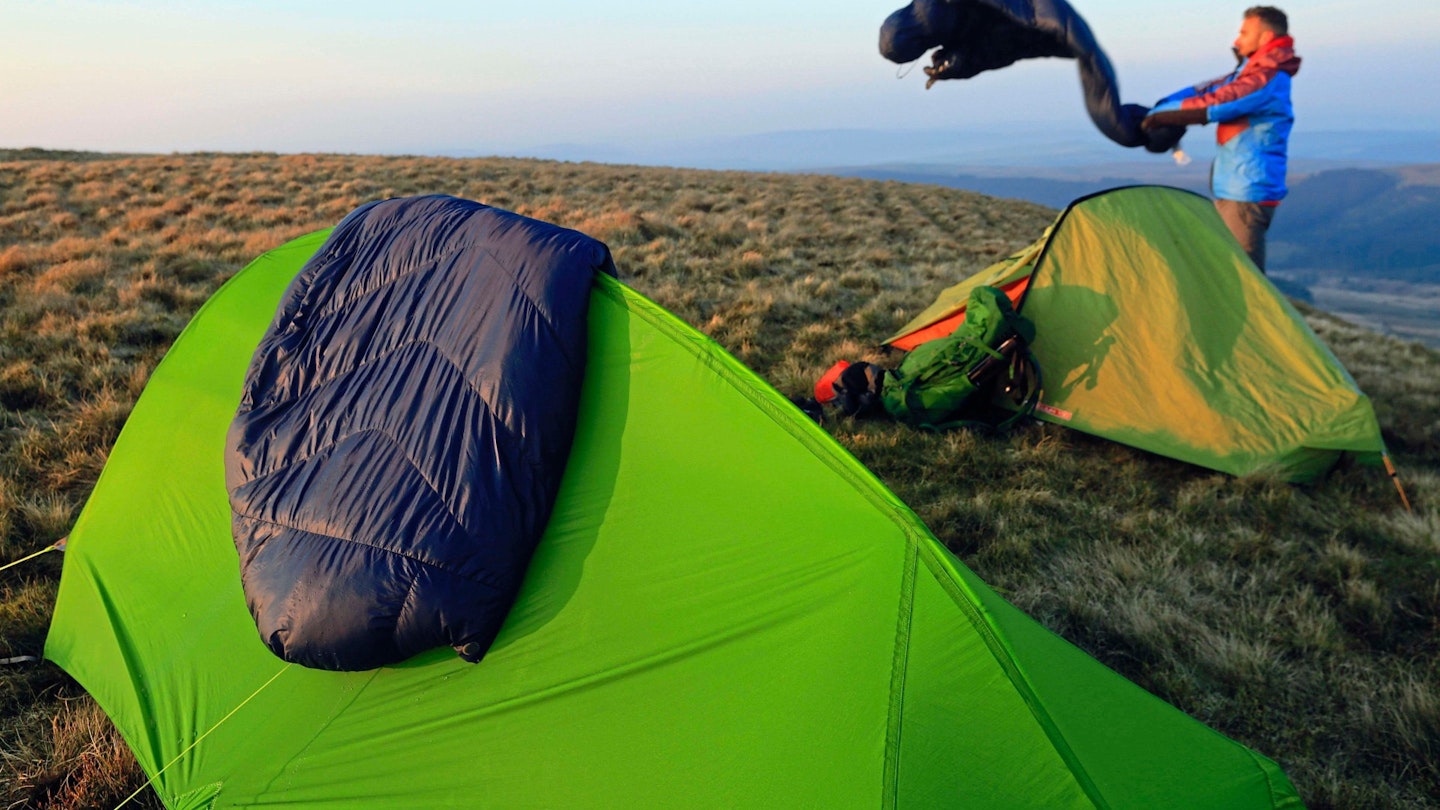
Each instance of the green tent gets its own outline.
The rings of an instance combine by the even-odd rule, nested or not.
[[[1250,262],[1207,199],[1186,191],[1158,186],[1134,186],[1106,191],[1074,201],[1035,244],[942,292],[932,305],[885,342],[905,350],[953,331],[962,320],[970,288],[982,284],[1001,287],[1038,329],[1033,351],[1043,372],[1045,387],[1037,417],[1163,455],[1235,475],[1266,472],[1294,482],[1312,479],[1327,470],[1345,453],[1374,464],[1386,453],[1370,400],[1289,302]]]
[[[169,807],[742,807],[1267,808],[1300,806],[1293,787],[1274,763],[1202,725],[1115,674],[1005,603],[942,547],[910,511],[829,437],[718,346],[613,279],[597,278],[591,299],[589,359],[577,436],[555,511],[506,626],[481,664],[466,664],[447,647],[380,670],[340,673],[286,665],[264,648],[242,598],[221,454],[248,361],[286,285],[327,236],[320,232],[271,251],[241,272],[208,302],[155,371],[72,534],[46,655],[75,676],[113,718]]]

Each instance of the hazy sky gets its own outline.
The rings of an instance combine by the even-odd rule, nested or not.
[[[706,0],[607,0],[273,2],[0,0],[0,145],[144,151],[225,150],[518,153],[552,143],[630,143],[806,129],[957,129],[979,132],[1086,121],[1073,62],[1037,60],[971,80],[946,82],[927,92],[919,68],[903,78],[877,54],[878,27],[900,0]],[[1314,128],[1440,130],[1440,7],[1432,0],[1284,2],[1304,65],[1294,90],[1301,125]],[[1228,52],[1247,0],[1233,4],[1204,0],[1074,0],[1116,66],[1124,100],[1143,104],[1184,85],[1221,74],[1234,64]]]

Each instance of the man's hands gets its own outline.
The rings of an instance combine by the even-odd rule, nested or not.
[[[1176,126],[1182,127],[1191,125],[1208,123],[1208,116],[1205,108],[1198,107],[1193,109],[1181,109],[1152,113],[1144,118],[1141,123],[1141,128],[1148,131],[1156,128]]]

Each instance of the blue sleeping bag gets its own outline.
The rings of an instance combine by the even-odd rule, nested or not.
[[[594,272],[615,273],[607,247],[584,234],[465,200],[433,196],[373,202],[348,215],[288,288],[247,372],[241,404],[226,439],[226,478],[246,600],[265,644],[283,660],[330,670],[363,670],[397,662],[430,648],[451,644],[466,661],[483,657],[508,613],[552,508],[572,441],[587,349],[586,315]]]
[[[879,47],[883,57],[902,64],[918,59],[933,47],[932,64],[924,68],[928,87],[941,80],[970,78],[986,71],[1003,68],[1023,59],[1051,57],[1074,59],[1078,63],[1085,105],[1093,122],[1104,135],[1124,147],[1142,146],[1153,152],[1165,152],[1177,145],[1186,129],[1176,126],[1144,130],[1139,126],[1150,108],[1120,102],[1117,79],[1110,61],[1081,15],[1066,0],[914,0],[889,16],[881,27]]]

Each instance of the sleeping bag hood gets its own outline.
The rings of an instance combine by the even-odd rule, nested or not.
[[[433,196],[372,202],[345,218],[290,285],[248,368],[239,409],[227,435],[225,469],[246,601],[265,645],[286,661],[330,670],[362,670],[394,663],[436,646],[452,645],[466,661],[483,657],[509,611],[552,508],[572,442],[586,355],[586,313],[595,272],[615,274],[607,247],[584,234],[465,200]]]

